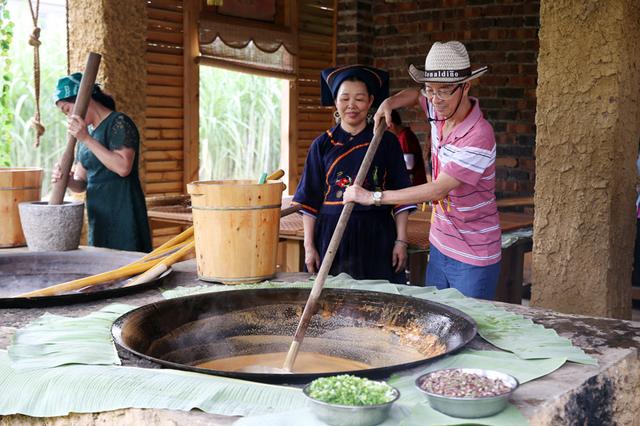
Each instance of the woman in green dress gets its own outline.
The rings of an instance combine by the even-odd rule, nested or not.
[[[115,111],[115,101],[96,84],[92,93],[85,119],[72,114],[82,75],[80,72],[61,78],[58,82],[54,98],[56,105],[68,118],[68,130],[77,140],[76,162],[69,180],[68,187],[75,192],[86,191],[86,203],[89,227],[88,236],[88,245],[123,250],[149,252],[152,247],[144,195],[140,184],[138,170],[139,146],[139,133],[133,121],[123,113]],[[51,177],[53,182],[61,178],[60,168],[57,164]]]

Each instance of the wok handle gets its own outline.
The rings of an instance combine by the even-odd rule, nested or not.
[[[87,61],[81,80],[78,93],[76,97],[72,114],[78,115],[84,119],[86,115],[101,60],[101,55],[90,51]],[[66,147],[62,157],[59,162],[62,174],[61,178],[53,185],[49,201],[49,205],[59,205],[63,203],[64,195],[68,184],[69,176],[73,163],[76,144],[76,138],[72,135],[68,133]]]
[[[345,204],[320,267],[312,288],[290,347],[285,360],[283,368],[286,370],[291,371],[311,318],[316,311],[319,297],[341,241],[349,219],[354,207],[354,203],[350,202]],[[355,184],[360,186],[364,181],[386,128],[384,121],[381,121],[377,128],[375,128],[373,138],[368,148],[355,180]]]

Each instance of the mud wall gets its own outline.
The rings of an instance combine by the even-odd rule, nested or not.
[[[632,253],[635,234],[635,164],[640,136],[640,62],[637,58],[637,44],[640,39],[640,4],[635,0],[611,0],[603,1],[543,0],[540,9],[540,48],[538,64],[535,206],[532,306],[544,307],[563,312],[629,318]]]
[[[88,53],[92,51],[103,55],[97,81],[102,84],[104,90],[114,97],[117,109],[127,114],[136,122],[142,138],[145,124],[145,95],[146,83],[145,40],[147,25],[146,4],[142,1],[96,0],[69,0],[69,39],[71,72],[84,70]]]

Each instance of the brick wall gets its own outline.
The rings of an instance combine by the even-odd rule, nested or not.
[[[473,69],[488,64],[491,69],[471,88],[471,94],[478,97],[483,111],[495,129],[497,144],[497,192],[500,197],[532,194],[534,187],[535,117],[539,15],[539,1],[461,0],[338,0],[337,43],[337,64],[363,63],[386,69],[391,75],[391,94],[407,87],[417,87],[407,74],[409,63],[422,66],[427,52],[434,41],[462,40],[469,52]],[[428,139],[429,126],[418,108],[400,111],[404,122],[412,127],[424,145]]]

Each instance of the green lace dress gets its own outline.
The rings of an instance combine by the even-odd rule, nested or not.
[[[78,143],[77,159],[87,171],[87,184],[86,203],[88,218],[88,244],[93,246],[132,251],[149,252],[152,247],[145,200],[139,179],[138,169],[139,147],[139,133],[133,121],[123,113],[113,112],[94,129],[89,129],[90,135],[108,149],[114,151],[125,147],[134,149],[136,153],[131,172],[128,176],[122,177],[106,168],[94,154],[84,144]]]

